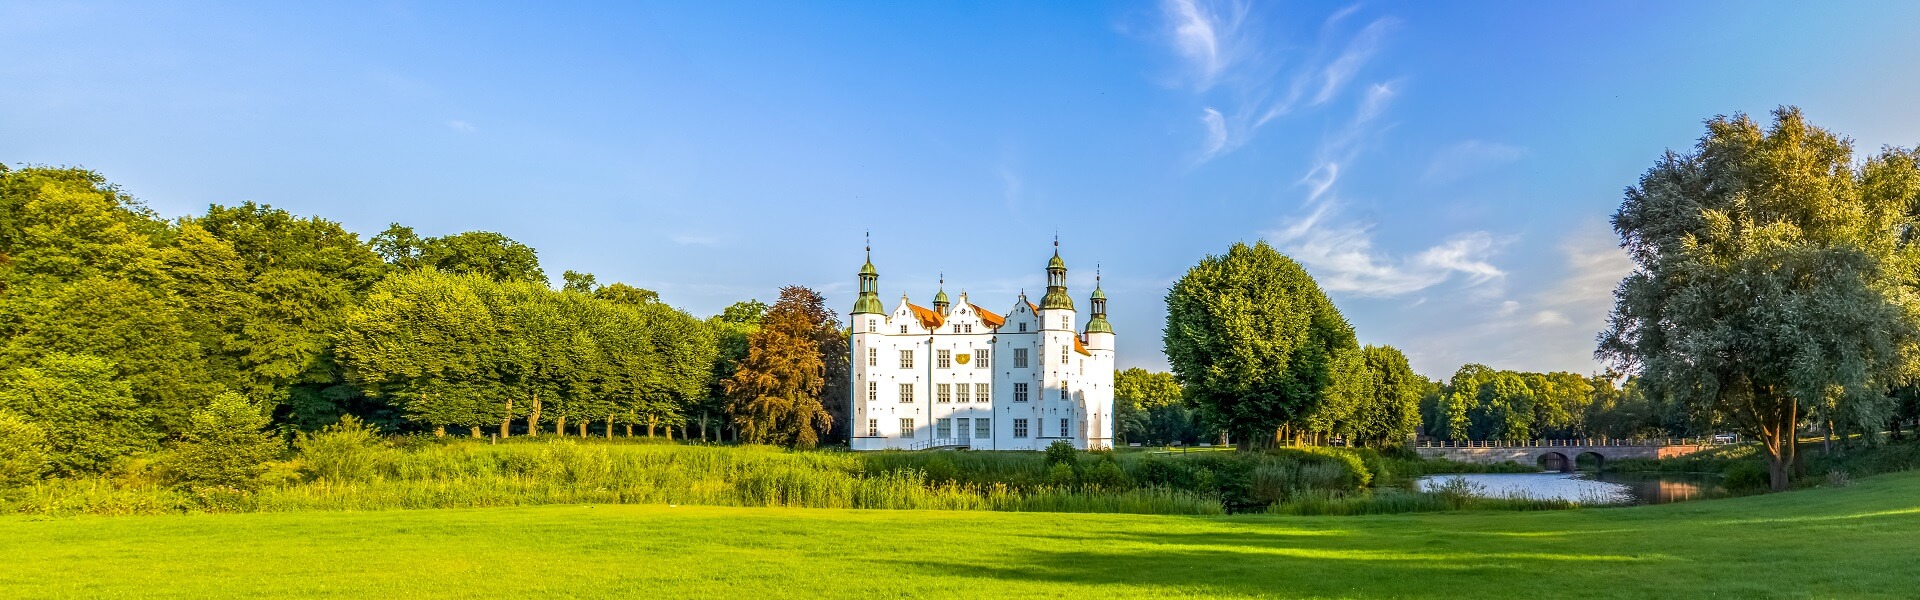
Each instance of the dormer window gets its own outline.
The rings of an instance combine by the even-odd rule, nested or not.
[[[908,326],[904,324],[899,326],[899,333],[904,334],[908,334]]]
[[[1020,332],[1028,332],[1028,324],[1024,322],[1019,323],[1018,330]]]

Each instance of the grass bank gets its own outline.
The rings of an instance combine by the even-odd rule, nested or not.
[[[1473,512],[1363,517],[1203,517],[980,512],[584,505],[450,510],[48,518],[0,517],[0,597],[577,597],[769,597],[975,596],[984,597],[1644,598],[1697,596],[1739,598],[1911,598],[1920,575],[1911,544],[1920,527],[1920,472],[1861,479],[1852,485],[1709,502],[1615,509],[1542,512]]]

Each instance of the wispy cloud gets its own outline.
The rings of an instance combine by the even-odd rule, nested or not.
[[[1467,140],[1447,146],[1436,153],[1421,178],[1423,182],[1436,184],[1451,182],[1482,171],[1519,160],[1527,155],[1527,149],[1518,146],[1481,140]]]
[[[1375,247],[1372,228],[1360,223],[1334,221],[1338,213],[1331,204],[1323,204],[1308,216],[1280,230],[1268,232],[1267,236],[1312,272],[1323,288],[1331,292],[1379,297],[1404,295],[1426,289],[1458,277],[1471,287],[1502,278],[1506,274],[1488,261],[1499,246],[1490,234],[1479,232],[1462,234],[1408,257],[1396,257]]]
[[[1202,116],[1202,119],[1207,129],[1207,138],[1206,145],[1203,151],[1201,161],[1212,157],[1224,149],[1228,141],[1228,136],[1224,116],[1217,110],[1211,107],[1206,107]]]
[[[471,133],[476,131],[475,125],[462,120],[450,120],[446,122],[446,126],[454,131],[462,133]]]
[[[1396,19],[1382,18],[1372,22],[1354,37],[1340,55],[1321,70],[1321,81],[1320,88],[1312,103],[1316,105],[1324,104],[1340,93],[1360,70],[1379,50],[1387,33],[1398,24]],[[1346,16],[1337,13],[1338,18]],[[1330,19],[1330,24],[1336,20]]]
[[[716,237],[703,235],[691,234],[676,234],[669,239],[674,243],[685,246],[715,246],[719,244],[720,240]]]
[[[1162,0],[1165,37],[1172,53],[1181,60],[1182,70],[1174,86],[1191,90],[1202,104],[1200,123],[1204,137],[1195,163],[1202,163],[1232,152],[1250,142],[1261,128],[1281,117],[1293,114],[1310,93],[1310,107],[1324,105],[1344,91],[1379,51],[1398,20],[1379,18],[1352,34],[1342,21],[1359,11],[1359,5],[1345,7],[1322,21],[1318,40],[1304,44],[1262,38],[1277,29],[1244,0]],[[1368,91],[1370,96],[1390,96],[1394,90],[1389,83]]]

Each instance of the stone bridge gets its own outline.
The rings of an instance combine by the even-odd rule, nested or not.
[[[1442,458],[1462,462],[1492,464],[1511,461],[1526,465],[1537,465],[1548,471],[1574,472],[1578,459],[1592,454],[1596,467],[1603,467],[1607,460],[1619,458],[1637,458],[1662,459],[1686,455],[1711,447],[1699,440],[1671,439],[1572,439],[1568,440],[1421,442],[1414,448],[1423,458]]]

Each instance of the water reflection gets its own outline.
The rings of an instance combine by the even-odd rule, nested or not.
[[[1728,495],[1717,474],[1636,473],[1603,472],[1599,473],[1457,474],[1432,475],[1420,478],[1415,482],[1417,489],[1428,491],[1455,478],[1463,479],[1483,497],[1502,497],[1521,495],[1534,498],[1563,499],[1586,504],[1658,504],[1690,500],[1724,497]]]

